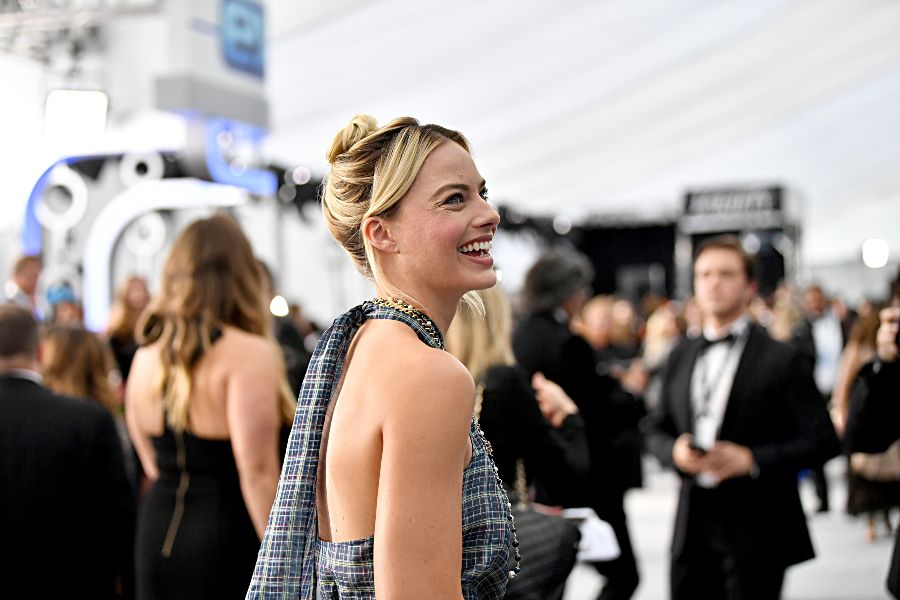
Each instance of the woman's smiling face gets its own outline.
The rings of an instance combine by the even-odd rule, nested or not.
[[[487,201],[487,191],[485,184],[468,151],[449,140],[433,150],[423,164],[413,184],[400,202],[396,213],[387,219],[388,226],[397,244],[396,266],[407,276],[434,289],[461,294],[471,290],[488,288],[496,284],[496,275],[493,270],[493,259],[490,254],[491,241],[499,223],[499,214]]]

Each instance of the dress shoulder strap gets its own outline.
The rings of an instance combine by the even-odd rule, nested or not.
[[[432,347],[444,349],[444,337],[434,322],[426,315],[411,305],[395,299],[387,299],[377,298],[364,304],[368,308],[367,313],[368,318],[379,319],[390,319],[405,323],[414,330],[421,341]]]

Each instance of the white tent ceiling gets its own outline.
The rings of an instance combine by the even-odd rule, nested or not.
[[[382,121],[407,114],[462,130],[469,138],[494,199],[534,213],[564,213],[576,219],[596,215],[672,216],[678,212],[686,188],[751,183],[781,183],[803,198],[806,255],[817,262],[853,260],[866,237],[888,238],[895,258],[900,249],[900,3],[895,0],[644,0],[633,2],[463,1],[409,0],[359,1],[273,0],[269,3],[268,87],[273,119],[268,151],[273,158],[326,171],[323,155],[334,133],[356,112],[369,112]]]

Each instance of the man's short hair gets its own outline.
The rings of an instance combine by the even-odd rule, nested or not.
[[[17,305],[9,304],[0,306],[0,358],[10,358],[18,356],[35,356],[38,345],[38,325],[36,320],[29,310]]]
[[[43,264],[42,259],[39,255],[25,255],[16,260],[13,267],[13,273],[17,275],[23,273],[28,266],[32,265],[36,265],[41,268]]]
[[[710,249],[722,249],[732,251],[740,257],[748,281],[756,281],[756,264],[754,259],[744,248],[737,237],[733,235],[718,235],[704,240],[699,244],[694,257],[694,263],[699,258],[701,254]]]
[[[594,270],[588,258],[582,253],[569,249],[554,249],[543,254],[527,271],[521,293],[523,308],[530,314],[551,310],[560,306],[579,291],[590,286],[594,276]]]
[[[811,284],[804,289],[804,293],[816,293],[823,296],[825,295],[823,288],[817,284]]]

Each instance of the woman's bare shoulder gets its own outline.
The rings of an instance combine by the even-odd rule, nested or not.
[[[222,330],[222,337],[214,343],[213,350],[218,351],[219,355],[239,368],[257,368],[262,364],[269,364],[280,350],[274,340],[265,336],[245,331],[232,326],[225,326]]]
[[[130,383],[145,382],[145,380],[154,378],[160,364],[160,343],[156,342],[138,348],[133,358],[128,380]]]
[[[383,404],[385,419],[393,421],[407,421],[407,417],[418,419],[449,419],[465,428],[471,416],[474,400],[474,381],[467,370],[451,353],[423,344],[406,325],[399,324],[401,328],[389,327],[377,327],[370,330],[359,350],[366,354],[367,376],[372,383],[373,390]]]

